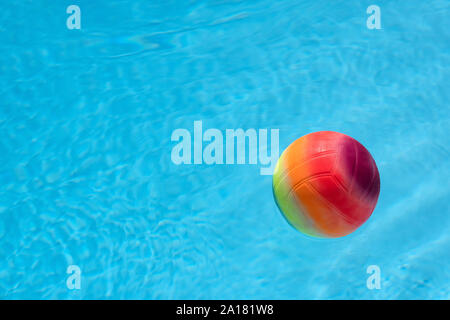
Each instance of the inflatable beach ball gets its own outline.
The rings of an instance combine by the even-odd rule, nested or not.
[[[376,205],[380,190],[380,178],[376,163],[366,148],[352,137],[337,132],[325,131],[320,131],[303,136],[292,143],[282,154],[277,163],[273,177],[273,191],[276,202],[280,210],[291,225],[306,235],[321,238],[334,238],[348,235],[362,225],[371,215]]]

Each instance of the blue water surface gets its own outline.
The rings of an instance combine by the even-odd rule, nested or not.
[[[449,167],[450,87],[450,0],[375,1],[274,0],[182,0],[112,0],[36,1],[3,1],[0,17],[0,299],[450,299],[450,171]],[[340,131],[357,139],[369,149],[378,164],[381,178],[381,193],[377,207],[368,222],[350,236],[333,240],[316,240],[305,237],[285,222],[272,199],[271,176],[260,175],[259,165],[176,165],[171,161],[171,133],[178,128],[192,129],[194,120],[201,120],[205,128],[280,129],[280,152],[299,136],[318,130]],[[68,30],[66,8],[73,3],[81,8],[81,30]],[[381,8],[381,30],[368,30],[366,8],[373,3]],[[66,285],[68,265],[78,265],[82,272],[80,289],[71,290]],[[369,265],[379,265],[381,272],[381,289],[369,290],[366,285]]]

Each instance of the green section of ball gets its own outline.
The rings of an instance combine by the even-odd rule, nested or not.
[[[322,237],[317,232],[308,218],[301,209],[301,208],[291,191],[290,183],[286,180],[287,178],[283,179],[285,169],[283,165],[283,154],[278,161],[273,174],[273,192],[276,203],[284,218],[297,230],[307,235],[314,237]]]

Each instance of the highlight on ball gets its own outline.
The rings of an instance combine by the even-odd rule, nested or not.
[[[351,137],[341,133],[329,131],[321,131],[308,134],[294,141],[282,154],[277,163],[273,177],[273,191],[276,203],[286,219],[294,228],[307,235],[319,238],[336,238],[350,234],[363,224],[371,215],[376,205],[380,190],[380,177],[375,161],[366,148],[356,140]]]

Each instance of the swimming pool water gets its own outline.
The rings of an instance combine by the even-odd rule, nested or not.
[[[4,2],[0,15],[0,299],[450,299],[449,127],[450,73],[450,0],[373,1],[271,0],[135,1],[123,0],[29,1]],[[194,120],[201,120],[206,128],[279,128],[280,152],[299,136],[318,130],[342,131],[367,146],[377,163],[381,179],[381,196],[372,217],[352,235],[334,240],[315,240],[303,236],[285,222],[272,199],[271,176],[261,176],[256,165],[175,165],[171,160],[173,130],[180,128],[192,129]],[[81,8],[81,30],[66,29],[66,7],[74,3]],[[373,3],[381,7],[381,30],[368,30],[366,8]],[[82,271],[81,290],[70,290],[66,285],[68,265],[78,265]],[[368,290],[366,268],[375,264],[381,269],[381,290]]]

